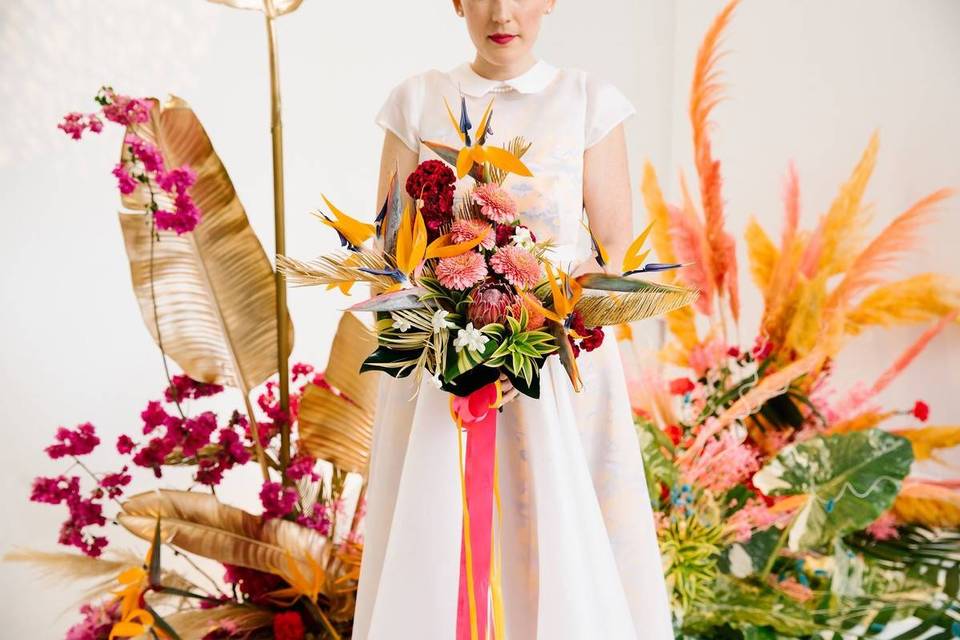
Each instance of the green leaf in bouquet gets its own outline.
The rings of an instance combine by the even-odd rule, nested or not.
[[[484,366],[478,366],[471,369],[457,377],[454,381],[448,382],[444,381],[441,387],[442,390],[458,396],[466,396],[474,391],[495,381],[499,378],[499,370],[497,369]]]
[[[369,371],[382,371],[396,378],[401,378],[407,376],[415,369],[421,356],[422,349],[414,350],[401,350],[380,346],[364,360],[360,368],[360,374]]]
[[[777,549],[781,531],[774,526],[766,530],[757,532],[746,542],[732,544],[721,557],[718,563],[720,570],[739,578],[744,578],[761,572],[767,564],[771,556]]]
[[[455,383],[458,377],[485,361],[497,348],[504,332],[503,324],[491,323],[482,327],[481,332],[489,338],[481,350],[477,351],[467,348],[463,348],[459,352],[454,348],[447,348],[447,355],[443,377],[445,381]]]
[[[678,476],[677,468],[664,452],[664,448],[671,450],[673,445],[669,438],[657,426],[650,422],[641,422],[638,428],[638,436],[640,441],[647,486],[651,501],[657,504],[660,496],[659,484],[664,483],[670,488],[676,483]]]
[[[875,430],[818,437],[787,447],[754,476],[753,483],[768,496],[807,495],[808,499],[791,522],[788,542],[791,550],[809,549],[830,543],[834,538],[866,527],[890,507],[900,488],[901,482],[909,471],[913,458],[911,445],[905,438]]]
[[[543,363],[542,359],[531,361],[530,364],[533,373],[529,382],[523,377],[519,377],[512,374],[508,369],[505,374],[518,392],[535,399],[538,399],[540,395],[540,369]]]
[[[818,622],[808,609],[788,596],[766,585],[739,580],[730,575],[720,574],[712,584],[709,597],[686,609],[683,624],[684,631],[708,633],[713,629],[725,625],[744,631],[753,628],[772,628],[775,638],[804,638],[829,629]]]

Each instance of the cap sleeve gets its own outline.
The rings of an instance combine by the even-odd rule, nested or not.
[[[601,140],[617,125],[636,112],[635,107],[615,85],[605,80],[596,77],[588,73],[586,77],[586,111],[585,148],[589,148]]]
[[[406,144],[412,151],[419,152],[419,138],[420,84],[418,76],[411,76],[393,88],[375,118],[375,122],[384,129],[392,132]]]

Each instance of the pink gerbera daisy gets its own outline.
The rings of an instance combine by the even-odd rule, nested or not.
[[[537,284],[541,277],[541,268],[538,260],[532,253],[516,245],[508,245],[499,248],[490,259],[490,263],[493,269],[512,284],[524,288],[528,288]]]
[[[472,191],[472,201],[481,206],[481,213],[492,221],[502,224],[512,222],[517,218],[517,206],[515,201],[504,189],[493,183],[486,183],[478,186]]]
[[[488,232],[486,236],[480,245],[485,249],[492,249],[496,244],[496,235],[491,228],[490,224],[476,219],[461,219],[453,222],[451,230],[451,239],[453,243],[458,243],[471,241],[486,231]]]
[[[482,255],[474,251],[469,251],[456,256],[440,259],[435,269],[435,274],[442,285],[451,289],[464,290],[483,280],[487,274],[487,266]]]

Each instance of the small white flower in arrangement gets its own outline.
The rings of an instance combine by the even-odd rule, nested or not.
[[[411,322],[403,317],[395,316],[390,316],[394,318],[394,321],[391,326],[403,332],[409,330],[412,326]]]
[[[514,232],[514,234],[511,239],[512,244],[516,245],[526,250],[531,250],[534,248],[535,244],[529,229],[525,227],[517,227]]]
[[[474,327],[472,322],[469,322],[465,329],[459,329],[456,338],[453,343],[458,353],[466,346],[473,351],[481,351],[490,338]]]
[[[437,389],[442,389],[443,381],[441,375],[441,371],[437,370],[434,375],[429,377],[429,379]]]
[[[434,333],[438,333],[444,329],[455,328],[456,324],[446,319],[450,312],[439,308],[432,316],[432,326]]]

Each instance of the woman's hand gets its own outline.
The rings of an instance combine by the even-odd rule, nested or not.
[[[501,385],[502,399],[500,405],[501,407],[505,405],[510,401],[517,397],[519,393],[514,387],[507,376],[501,372],[499,379]]]

